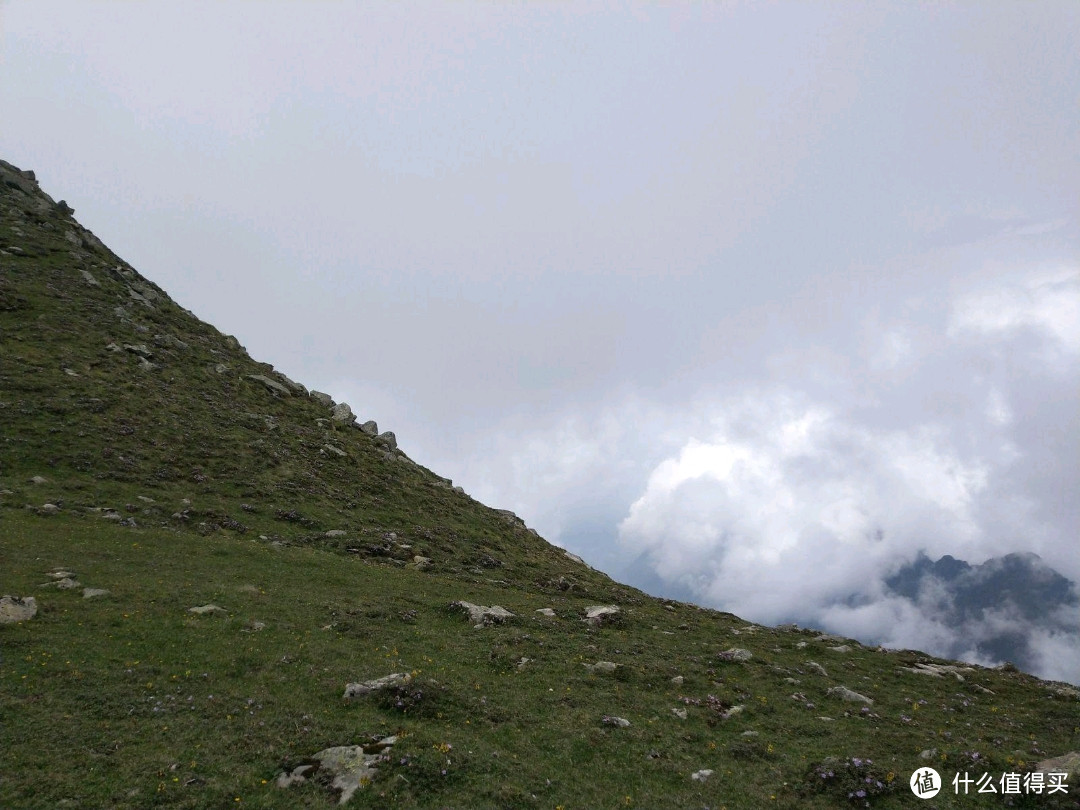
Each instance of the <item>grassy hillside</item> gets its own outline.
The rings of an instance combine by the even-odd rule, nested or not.
[[[542,540],[512,515],[478,503],[395,448],[392,437],[333,420],[331,405],[249,357],[236,341],[199,321],[102,245],[26,174],[0,162],[0,594],[37,599],[33,619],[0,625],[0,808],[329,807],[337,798],[324,775],[281,789],[278,778],[326,747],[366,745],[378,761],[346,806],[459,808],[896,807],[919,804],[907,786],[912,770],[931,763],[942,774],[1026,772],[1044,758],[1080,748],[1078,692],[1015,671],[963,668],[912,651],[886,652],[799,628],[761,628],[728,614],[648,597],[588,568]],[[346,683],[403,673],[408,682],[353,699],[343,698]],[[951,785],[925,807],[1006,806],[1003,796],[953,796]],[[475,627],[458,602],[504,607],[514,615],[505,622]],[[1069,794],[1012,797],[1017,806],[1076,807],[1080,789],[1072,778]],[[608,622],[585,622],[586,610],[600,604],[620,608]],[[83,587],[109,591],[87,599]]]

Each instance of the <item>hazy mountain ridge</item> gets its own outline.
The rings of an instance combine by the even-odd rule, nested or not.
[[[946,555],[935,561],[923,554],[884,581],[890,591],[907,599],[942,622],[962,629],[961,635],[965,640],[935,652],[949,657],[976,657],[986,660],[1011,662],[1025,669],[1037,668],[1040,654],[1033,638],[1033,631],[1080,635],[1080,598],[1076,584],[1046,564],[1035,553],[1011,553],[973,565]]]

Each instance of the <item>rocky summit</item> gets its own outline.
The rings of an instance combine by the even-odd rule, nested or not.
[[[1069,685],[1042,681],[1008,665],[993,669],[864,645],[797,626],[765,627],[687,603],[655,599],[605,576],[542,538],[513,513],[486,505],[408,456],[408,442],[374,423],[362,402],[338,402],[250,356],[238,340],[201,321],[74,219],[77,207],[43,192],[34,174],[0,160],[0,808],[406,807],[411,808],[708,808],[912,806],[911,776],[933,767],[945,783],[933,807],[1080,807],[1080,693]],[[982,780],[984,790],[954,788],[953,776]]]

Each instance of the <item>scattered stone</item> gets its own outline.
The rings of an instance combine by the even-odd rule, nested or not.
[[[359,697],[384,689],[408,684],[413,679],[409,673],[393,673],[384,677],[363,682],[347,683],[343,698],[348,699]]]
[[[376,773],[378,765],[389,760],[389,750],[397,741],[397,736],[390,736],[366,745],[340,746],[328,748],[318,752],[291,771],[282,772],[278,777],[275,784],[282,789],[304,782],[311,778],[330,779],[330,787],[338,792],[338,805],[348,802],[356,791],[369,784]]]
[[[62,590],[69,590],[81,587],[80,583],[72,577],[64,577],[42,585],[39,587],[55,587]]]
[[[329,453],[334,455],[338,457],[346,457],[347,453],[343,450],[330,444],[327,444],[322,447],[324,454]]]
[[[420,555],[414,555],[413,560],[417,570],[426,570],[432,566],[433,562],[430,558]]]
[[[227,611],[222,607],[211,604],[188,608],[188,612],[199,615],[206,615],[210,614],[215,615],[227,615]]]
[[[34,597],[16,597],[5,595],[0,598],[0,624],[14,623],[28,620],[35,616],[37,611],[37,605]]]
[[[674,685],[678,687],[682,686],[684,682],[684,676],[678,675],[671,678],[670,682]]]
[[[338,529],[326,531],[325,533],[325,537],[330,538],[334,538],[346,536],[347,532],[344,530]]]
[[[937,757],[938,751],[936,748],[923,749],[920,753],[919,758],[923,760],[932,760]]]
[[[45,503],[40,507],[39,512],[40,514],[49,515],[54,515],[60,513],[60,508],[56,504],[50,503]]]
[[[593,664],[583,664],[584,667],[594,674],[609,674],[613,673],[620,668],[620,665],[614,662],[606,661],[599,661]]]
[[[248,625],[246,629],[241,632],[259,632],[263,630],[267,627],[266,623],[261,621],[253,620]]]
[[[356,417],[353,413],[351,407],[346,403],[339,403],[333,407],[331,415],[332,420],[340,424],[349,425],[355,423]]]
[[[713,775],[714,771],[711,769],[703,769],[691,774],[691,779],[695,781],[703,782]]]
[[[678,719],[685,720],[688,718],[688,713],[687,709],[683,708],[672,708],[672,712]]]
[[[824,677],[828,677],[827,673],[823,666],[813,661],[808,661],[805,663],[805,667],[815,672]]]
[[[556,617],[555,611],[551,608],[542,608],[536,610],[535,613],[545,617],[551,618]]]
[[[395,434],[390,431],[386,431],[379,434],[375,437],[375,442],[391,450],[397,449],[397,442]]]
[[[941,677],[945,674],[951,674],[960,682],[966,681],[964,677],[960,672],[971,672],[975,670],[971,667],[928,663],[917,663],[912,667],[899,667],[899,670],[936,677]]]
[[[753,656],[751,652],[745,649],[739,648],[731,648],[721,652],[717,656],[721,661],[742,662],[751,660]]]
[[[44,478],[45,477],[38,475],[34,475],[30,480],[32,484],[39,485],[48,483],[48,479]]]
[[[500,606],[496,605],[488,607],[474,604],[464,601],[453,602],[450,607],[466,611],[475,628],[480,628],[494,624],[499,624],[515,616],[511,612]]]
[[[742,713],[746,708],[742,705],[734,705],[720,714],[721,718],[725,720],[729,719]]]
[[[76,378],[80,378],[78,377],[82,376],[72,369],[67,367],[66,366],[63,370],[65,375]]]
[[[229,366],[223,363],[219,363],[214,366],[215,372],[220,375],[224,373],[229,370]]]
[[[152,351],[144,344],[123,344],[123,349],[144,359],[149,359],[153,357]]]
[[[160,346],[182,350],[189,350],[189,344],[174,335],[166,334],[155,334],[153,337],[154,342]]]
[[[376,421],[372,420],[369,420],[360,425],[360,430],[373,438],[377,436],[379,432]]]
[[[619,621],[620,607],[613,605],[601,606],[589,606],[585,608],[585,616],[584,621],[595,627],[613,623]]]
[[[631,725],[630,721],[624,718],[613,716],[609,716],[605,715],[602,719],[603,724],[623,728],[630,727]]]
[[[247,378],[262,384],[272,393],[288,397],[291,396],[291,391],[283,384],[273,379],[261,374],[247,374]]]
[[[335,403],[330,395],[322,392],[312,390],[309,394],[309,396],[321,404],[328,408],[333,408]]]
[[[75,578],[76,576],[75,572],[74,572],[59,568],[45,574],[49,577],[55,580],[59,580],[67,578]]]
[[[750,738],[760,736],[760,732],[753,730],[746,730],[741,733],[742,737]]]
[[[844,686],[833,686],[826,691],[828,695],[840,698],[842,700],[852,702],[861,702],[872,706],[874,702],[872,699],[858,693]]]
[[[87,587],[83,589],[83,598],[86,599],[107,596],[111,593],[108,589],[92,588]]]

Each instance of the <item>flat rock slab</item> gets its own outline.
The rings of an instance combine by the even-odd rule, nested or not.
[[[70,577],[65,577],[46,583],[38,587],[53,587],[64,590],[69,590],[81,587],[81,584],[76,580]]]
[[[515,615],[503,607],[496,605],[488,607],[464,601],[458,601],[451,604],[451,608],[455,608],[467,612],[475,628],[482,628],[489,625],[503,623]]]
[[[27,620],[36,615],[37,605],[34,597],[16,597],[5,595],[0,598],[0,624],[14,623]]]
[[[619,619],[620,607],[613,605],[598,605],[585,607],[585,616],[584,621],[594,626],[598,626],[613,623]]]
[[[844,686],[835,686],[827,689],[827,694],[831,696],[840,698],[842,700],[850,702],[861,702],[869,705],[873,705],[874,701],[870,698],[860,694]]]
[[[375,775],[378,765],[388,760],[391,747],[398,741],[396,736],[381,738],[378,742],[362,745],[340,746],[323,749],[290,771],[282,772],[276,780],[277,787],[284,789],[312,778],[328,781],[331,789],[338,791],[338,805],[346,804],[356,791],[368,784]]]
[[[718,653],[718,658],[724,661],[743,662],[751,660],[753,656],[751,652],[745,649],[739,648],[732,648]]]
[[[247,378],[262,384],[270,391],[275,394],[288,397],[291,396],[291,391],[283,384],[264,375],[254,374],[247,374]]]
[[[188,608],[188,612],[198,615],[227,615],[227,611],[222,607],[211,604],[210,604]]]
[[[92,588],[87,587],[83,589],[83,598],[86,599],[106,596],[110,595],[110,591],[106,589]]]
[[[897,669],[913,673],[928,675],[934,677],[941,677],[946,674],[951,674],[959,681],[963,682],[965,679],[961,672],[971,672],[975,670],[972,667],[936,664],[932,663],[917,663],[912,667],[900,667]]]
[[[616,716],[604,716],[602,719],[602,724],[609,725],[619,728],[623,728],[630,727],[631,725],[630,721],[624,718]]]
[[[359,697],[384,689],[408,684],[413,679],[409,673],[394,673],[383,677],[363,682],[349,683],[345,686],[344,698],[349,699]]]
[[[711,769],[703,769],[691,774],[691,780],[696,781],[703,782],[713,775],[714,771]]]
[[[555,611],[551,608],[542,608],[535,611],[535,613],[548,618],[556,617]]]
[[[621,666],[615,662],[605,661],[599,661],[593,664],[583,664],[589,671],[595,674],[612,674]]]

